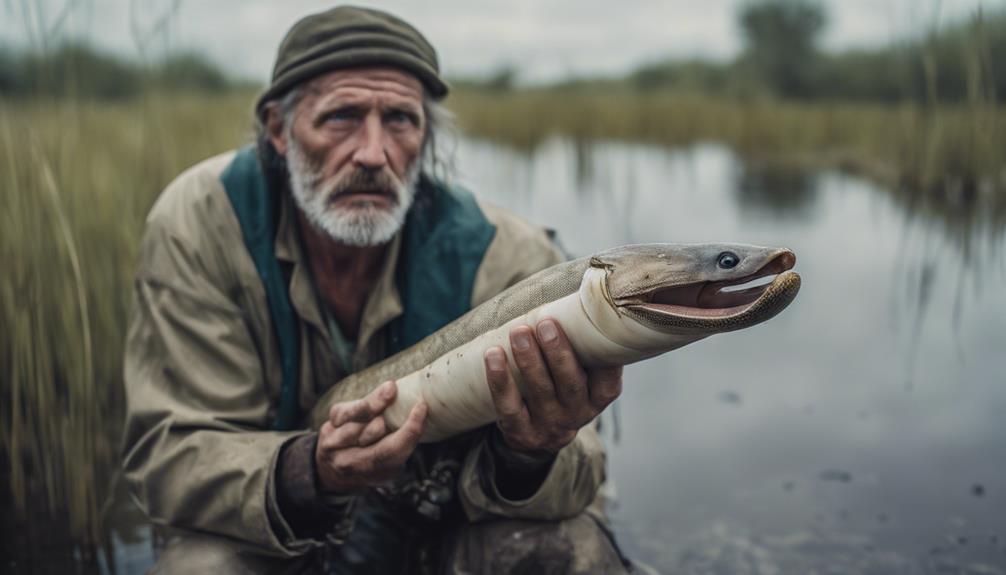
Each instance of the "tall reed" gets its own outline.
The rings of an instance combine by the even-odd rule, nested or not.
[[[53,517],[66,524],[75,540],[94,543],[100,539],[100,509],[115,470],[123,402],[120,371],[133,264],[147,209],[169,180],[194,161],[232,147],[248,134],[250,98],[245,94],[207,100],[191,97],[137,100],[122,106],[71,101],[0,102],[0,258],[5,270],[0,276],[0,409],[0,457],[16,512],[25,517]]]

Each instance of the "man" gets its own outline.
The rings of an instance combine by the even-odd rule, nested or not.
[[[500,347],[486,351],[487,379],[499,417],[498,425],[440,443],[419,446],[427,408],[420,403],[399,430],[387,430],[381,414],[397,394],[392,381],[359,400],[333,405],[321,430],[298,429],[298,423],[327,389],[348,374],[413,343],[521,279],[562,259],[544,232],[433,177],[437,163],[436,136],[447,116],[438,103],[447,93],[432,46],[409,24],[383,12],[342,6],[298,21],[281,43],[271,85],[258,101],[259,146],[209,159],[186,172],[167,188],[150,212],[138,266],[125,366],[128,401],[125,466],[133,495],[153,521],[178,530],[154,570],[161,572],[298,572],[321,569],[332,573],[503,572],[531,567],[563,572],[623,571],[611,538],[587,511],[603,478],[603,452],[591,422],[621,391],[621,369],[584,372],[556,321],[518,328],[511,333],[514,360],[526,383],[527,399],[521,399]]]

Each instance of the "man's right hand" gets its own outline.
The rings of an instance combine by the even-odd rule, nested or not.
[[[395,477],[417,446],[425,425],[427,405],[422,401],[412,409],[405,423],[396,431],[389,433],[382,412],[395,400],[397,389],[395,381],[388,381],[362,399],[333,405],[329,412],[329,419],[321,427],[315,455],[316,466],[320,488],[327,492],[344,494],[383,483]]]

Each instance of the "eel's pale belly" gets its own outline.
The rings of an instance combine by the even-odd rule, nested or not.
[[[487,383],[483,357],[486,350],[494,346],[501,346],[507,354],[509,368],[523,395],[523,381],[513,359],[509,335],[512,329],[521,325],[535,326],[541,320],[549,317],[558,321],[584,367],[623,365],[651,357],[670,348],[665,339],[657,350],[637,335],[616,332],[617,343],[594,324],[598,319],[589,317],[582,298],[590,299],[589,286],[585,285],[581,290],[533,309],[441,356],[425,367],[397,380],[399,397],[385,412],[385,419],[390,426],[396,428],[403,424],[413,406],[422,398],[429,406],[423,442],[437,441],[496,421],[496,413]],[[593,310],[611,308],[594,305]]]
[[[598,364],[600,358],[583,356],[582,351],[603,345],[603,337],[590,322],[580,303],[579,294],[575,292],[565,297],[538,307],[508,322],[441,356],[425,367],[397,380],[399,398],[385,412],[386,423],[395,428],[403,424],[413,406],[421,399],[425,399],[429,407],[423,442],[437,441],[495,421],[496,417],[491,394],[487,384],[483,357],[486,350],[494,346],[500,346],[505,350],[511,372],[523,392],[523,382],[514,364],[509,335],[511,329],[521,325],[535,326],[540,320],[550,317],[558,321],[584,364]]]

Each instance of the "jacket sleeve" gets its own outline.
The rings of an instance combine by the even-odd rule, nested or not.
[[[472,521],[498,516],[523,519],[556,520],[572,517],[583,511],[591,504],[605,478],[605,455],[603,445],[592,423],[581,429],[574,440],[560,451],[540,487],[530,496],[523,500],[509,500],[501,494],[497,485],[494,458],[490,452],[488,433],[484,434],[473,450],[468,453],[459,480],[460,498],[467,517]]]
[[[287,557],[305,552],[312,542],[296,541],[278,513],[273,479],[281,446],[303,434],[268,431],[269,403],[260,354],[231,288],[223,288],[211,249],[190,247],[167,223],[150,219],[141,249],[125,355],[124,376],[127,395],[127,420],[124,441],[124,468],[128,487],[139,505],[155,523],[231,537],[251,545],[258,551]]]
[[[518,501],[505,499],[496,484],[496,472],[488,433],[484,433],[467,455],[459,478],[458,489],[461,502],[467,516],[473,521],[494,516],[546,520],[556,520],[574,516],[585,510],[594,499],[605,478],[605,454],[603,445],[593,423],[581,429],[574,440],[560,451],[539,488],[528,498]],[[478,275],[472,305],[477,305],[517,282],[545,268],[562,262],[567,258],[549,236],[541,229],[531,226],[498,208],[484,206],[487,215],[497,228],[497,235],[487,251]]]

